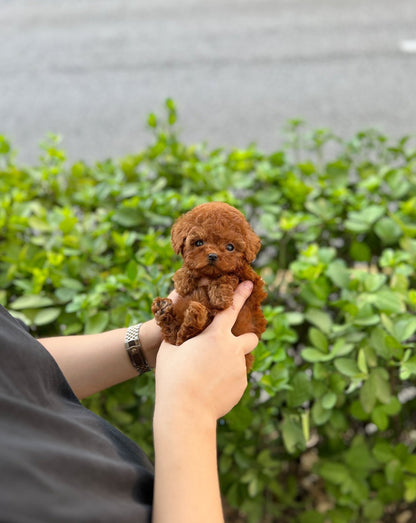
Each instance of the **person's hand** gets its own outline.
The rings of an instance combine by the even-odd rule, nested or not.
[[[211,324],[199,335],[185,342],[179,348],[162,341],[157,357],[156,368],[156,405],[155,412],[161,415],[180,411],[188,416],[197,416],[206,415],[211,419],[216,420],[227,413],[240,399],[247,385],[245,355],[253,350],[258,342],[257,336],[251,332],[237,337],[232,334],[231,330],[241,309],[252,290],[252,282],[244,282],[238,286],[234,294],[232,305],[227,309],[218,313]]]

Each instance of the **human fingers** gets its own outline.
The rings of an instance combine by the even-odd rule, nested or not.
[[[239,342],[240,346],[245,354],[247,354],[253,351],[256,347],[258,345],[259,339],[256,334],[252,333],[247,333],[242,335],[241,335],[237,338]]]
[[[252,291],[253,287],[253,283],[250,281],[246,281],[239,284],[234,292],[232,305],[228,308],[221,312],[216,315],[212,323],[212,328],[220,326],[224,328],[227,327],[231,330],[237,318],[239,313]]]
[[[175,291],[177,290],[172,290],[168,296],[169,300],[170,299],[175,303],[177,302],[179,298],[179,294]]]

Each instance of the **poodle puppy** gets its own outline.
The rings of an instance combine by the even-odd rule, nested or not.
[[[266,327],[266,321],[259,304],[265,299],[264,282],[255,272],[249,264],[254,261],[261,245],[260,239],[253,231],[242,213],[230,205],[219,202],[212,202],[199,205],[179,218],[174,224],[171,231],[171,243],[176,254],[180,254],[183,259],[183,266],[173,276],[174,286],[180,297],[174,304],[169,298],[155,298],[152,307],[152,311],[166,341],[175,345],[179,345],[203,331],[218,312],[227,308],[232,304],[233,293],[239,283],[250,279],[254,285],[252,293],[241,310],[232,331],[237,336],[251,331],[260,338]],[[253,354],[247,354],[246,359],[247,370],[251,369],[254,359]]]

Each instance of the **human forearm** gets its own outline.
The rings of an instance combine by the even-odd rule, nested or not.
[[[155,484],[153,514],[153,523],[223,523],[223,518],[217,468],[216,433],[216,421],[200,412],[196,413],[182,409],[179,413],[173,408],[166,406],[159,409],[156,405],[154,421],[155,469]]]
[[[124,341],[127,329],[122,328],[99,334],[45,338],[39,340],[55,359],[77,397],[81,399],[111,386],[125,381],[138,375],[129,358],[124,346]],[[140,338],[144,354],[150,366],[154,368],[156,356],[161,340],[160,332],[154,320],[143,323],[140,332]]]
[[[216,420],[225,415],[239,400],[247,385],[245,357],[258,343],[258,339],[252,332],[235,338],[231,331],[240,310],[251,291],[252,284],[241,284],[234,294],[232,306],[218,314],[210,325],[199,335],[185,342],[179,347],[163,342],[158,353],[156,369],[156,395],[154,421],[154,440],[156,460],[155,475],[155,489],[153,523],[214,523],[223,522],[217,467],[216,438]]]

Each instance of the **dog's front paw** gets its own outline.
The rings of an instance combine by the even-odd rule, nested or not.
[[[167,298],[161,298],[159,297],[154,299],[151,309],[154,316],[158,324],[171,321],[173,317],[173,303],[171,299]]]
[[[209,296],[211,304],[215,309],[223,310],[231,306],[233,299],[233,289],[230,285],[226,284],[221,284],[211,287],[209,290]]]

